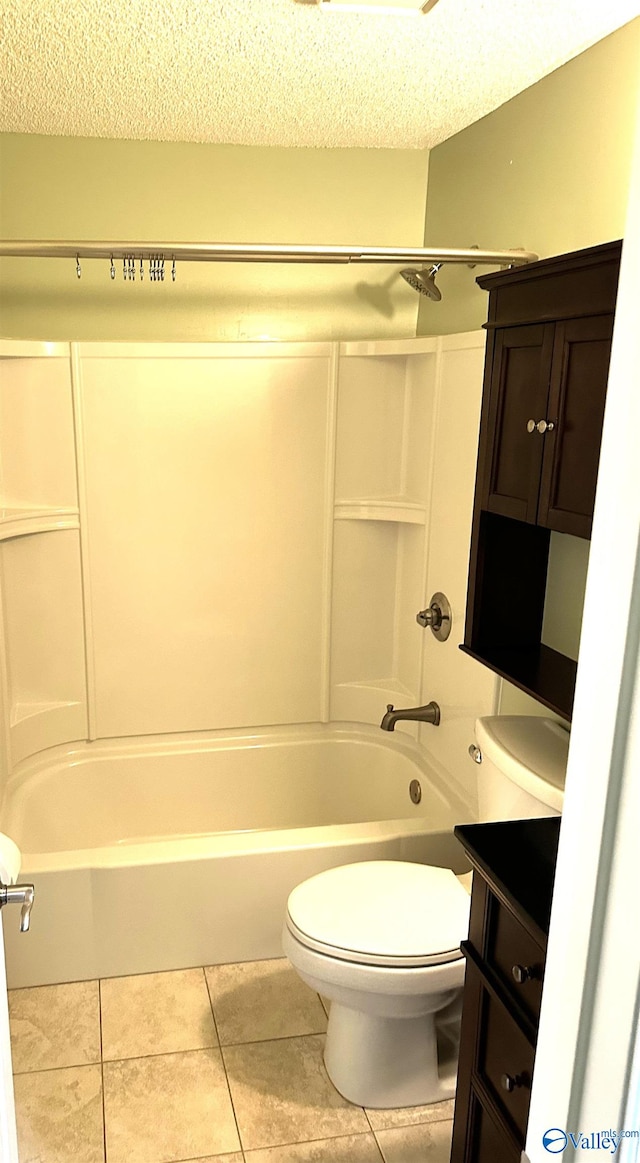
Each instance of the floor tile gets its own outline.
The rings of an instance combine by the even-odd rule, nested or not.
[[[370,1131],[369,1125],[363,1110],[346,1102],[329,1082],[322,1059],[325,1038],[321,1034],[225,1047],[223,1054],[243,1148],[247,1150]]]
[[[376,1132],[376,1136],[384,1158],[385,1163],[449,1163],[451,1146],[452,1128],[453,1124],[450,1120],[436,1123],[400,1127]]]
[[[20,1075],[14,1079],[20,1163],[104,1163],[104,1151],[101,1084],[101,1066],[92,1065]]]
[[[196,1051],[104,1063],[104,1087],[107,1157],[108,1163],[171,1163],[238,1151],[240,1146],[219,1049],[207,1049]]]
[[[98,985],[97,981],[75,983],[14,990],[9,992],[9,1004],[13,1067],[15,1074],[65,1067],[86,1065],[100,1061],[100,1021]]]
[[[318,995],[305,984],[285,959],[278,959],[210,967],[205,970],[221,1044],[225,1045],[325,1032],[327,1025],[326,1016]]]
[[[105,1061],[216,1047],[218,1043],[203,969],[184,970],[108,979],[100,981],[103,1057]]]
[[[205,1158],[200,1157],[197,1159],[184,1161],[184,1163],[244,1163],[244,1157],[242,1152],[235,1152],[231,1154],[226,1153],[221,1155],[209,1156]]]
[[[454,1099],[422,1106],[384,1110],[367,1108],[366,1112],[370,1123],[374,1131],[396,1127],[416,1124],[431,1123],[452,1119],[454,1110]]]
[[[344,1136],[305,1143],[301,1143],[246,1152],[246,1163],[382,1163],[382,1157],[373,1134],[362,1134],[353,1136]]]

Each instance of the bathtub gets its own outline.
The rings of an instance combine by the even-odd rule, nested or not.
[[[429,765],[422,750],[408,735],[383,733],[377,728],[333,724],[198,736],[97,742],[54,748],[20,765],[9,783],[0,829],[12,836],[23,852],[21,879],[37,886],[30,933],[21,936],[14,915],[4,917],[9,986],[18,987],[281,956],[280,936],[287,895],[298,882],[326,868],[362,859],[407,859],[465,869],[464,857],[451,833],[454,823],[471,818],[469,808],[448,788],[446,778]],[[417,806],[409,797],[409,783],[418,779],[423,797]]]

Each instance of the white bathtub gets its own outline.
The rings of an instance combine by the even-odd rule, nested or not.
[[[450,831],[454,823],[470,818],[468,807],[452,795],[411,738],[370,728],[332,725],[274,729],[251,735],[237,732],[164,741],[128,740],[55,748],[20,766],[10,782],[0,828],[14,838],[24,854],[21,879],[35,882],[36,897],[30,934],[20,936],[14,915],[4,917],[9,983],[13,987],[281,956],[280,933],[287,895],[295,884],[322,869],[356,860],[388,858],[443,864],[464,871],[464,858]],[[422,801],[414,806],[407,790],[412,779],[421,781]]]

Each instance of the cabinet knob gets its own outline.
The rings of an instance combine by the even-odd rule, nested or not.
[[[512,967],[512,975],[515,981],[519,984],[523,984],[527,981],[532,979],[535,975],[535,971],[532,967],[524,966],[520,964],[517,964]]]
[[[537,426],[535,419],[529,419],[526,426],[528,434],[532,434],[536,430]]]
[[[526,426],[528,434],[531,434],[537,431],[540,434],[553,431],[555,428],[555,422],[542,419],[537,422],[533,419],[529,419]]]
[[[504,1090],[510,1093],[516,1089],[525,1085],[527,1081],[527,1076],[524,1074],[520,1074],[513,1076],[507,1073],[501,1074],[501,1085]]]

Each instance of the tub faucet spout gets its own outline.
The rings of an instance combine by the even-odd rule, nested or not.
[[[424,722],[436,726],[440,725],[440,707],[436,702],[432,701],[426,705],[420,707],[394,710],[393,704],[387,704],[387,710],[379,726],[384,730],[393,731],[397,721],[402,720]]]

